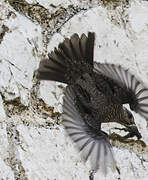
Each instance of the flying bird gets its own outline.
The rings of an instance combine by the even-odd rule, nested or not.
[[[135,123],[134,118],[131,112],[122,105],[129,104],[131,110],[134,111],[142,116],[148,121],[148,90],[138,77],[130,72],[130,70],[124,68],[119,65],[111,64],[102,64],[93,61],[94,46],[95,38],[95,33],[89,32],[88,35],[82,34],[79,38],[79,35],[75,33],[69,38],[67,38],[56,48],[48,54],[48,58],[41,60],[37,73],[37,78],[40,80],[49,80],[61,82],[67,84],[63,101],[63,112],[62,116],[63,120],[62,123],[68,134],[76,145],[81,154],[84,161],[89,160],[93,171],[95,172],[100,168],[106,175],[108,167],[112,167],[113,171],[116,167],[116,162],[114,158],[112,149],[108,138],[108,134],[102,130],[101,125],[102,123],[115,122],[123,125],[128,133],[126,137],[131,137],[135,136],[139,139],[142,137]]]

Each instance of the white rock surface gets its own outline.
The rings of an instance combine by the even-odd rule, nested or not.
[[[33,73],[38,66],[42,49],[42,44],[41,27],[37,25],[34,24],[23,16],[16,13],[16,15],[11,15],[13,16],[8,19],[6,19],[7,13],[9,7],[4,7],[6,8],[4,12],[0,12],[5,19],[0,23],[8,27],[9,30],[5,35],[0,45],[0,60],[1,64],[0,69],[1,76],[0,77],[0,85],[1,83],[0,89],[6,100],[11,100],[20,97],[22,104],[26,105],[29,103],[30,93],[32,86]],[[6,4],[1,4],[4,5]]]
[[[5,121],[6,123],[6,115],[4,109],[2,97],[0,95],[0,115],[1,113],[0,118],[0,176],[2,180],[2,178],[5,179],[14,179],[14,173],[11,168],[7,163],[7,159],[9,158],[9,144],[7,136],[6,126]]]
[[[35,102],[32,98],[32,91],[36,85],[37,99],[41,99],[49,106],[54,106],[54,112],[62,112],[61,105],[62,104],[63,90],[59,87],[60,83],[50,82],[42,82],[38,85],[33,78],[34,71],[37,69],[41,56],[44,51],[42,40],[42,28],[17,12],[3,0],[1,0],[0,5],[0,36],[3,32],[3,24],[9,29],[4,35],[0,44],[0,90],[2,97],[0,96],[0,151],[0,179],[19,179],[38,180],[42,179],[57,180],[88,180],[89,171],[90,169],[88,164],[84,165],[70,140],[66,135],[61,125],[56,125],[54,119],[43,117],[39,107],[35,106]],[[90,31],[96,32],[95,53],[95,60],[99,62],[107,62],[121,64],[126,67],[131,68],[147,85],[148,67],[148,1],[131,1],[129,8],[125,9],[128,16],[127,26],[117,26],[110,18],[111,12],[107,7],[97,6],[86,11],[82,11],[66,22],[59,31],[52,36],[46,50],[50,51],[62,41],[65,37],[69,37],[76,32],[80,34]],[[125,147],[119,146],[113,148],[118,167],[121,174],[111,172],[105,177],[99,172],[95,175],[95,179],[108,180],[148,180],[148,154],[138,153]],[[54,7],[50,6],[51,4],[56,5],[56,10],[62,7],[66,8],[75,3],[80,4],[80,1],[56,0],[49,1],[41,0],[34,1],[26,0],[30,3],[39,3],[54,13],[55,11]],[[19,97],[21,105],[30,106],[26,110],[21,113],[15,114],[9,114],[7,101],[12,101]],[[143,140],[148,144],[147,122],[139,116],[135,115],[137,125],[143,136]],[[104,128],[108,131],[115,125],[111,125]],[[116,12],[112,11],[112,15],[116,18]],[[6,105],[4,110],[3,101]],[[9,116],[6,116],[5,109]],[[88,5],[90,2],[86,0]]]

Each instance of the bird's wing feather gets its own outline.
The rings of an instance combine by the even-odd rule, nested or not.
[[[94,63],[94,70],[96,73],[100,73],[107,77],[111,80],[113,80],[112,82],[112,86],[115,87],[116,87],[116,95],[121,99],[122,103],[122,104],[129,103],[131,110],[133,110],[138,113],[142,116],[148,121],[148,89],[139,79],[136,75],[131,73],[128,69],[125,69],[119,65],[110,64],[106,64]]]
[[[84,160],[85,161],[90,160],[92,167],[92,169],[96,171],[96,170],[100,168],[105,174],[107,171],[107,167],[110,166],[114,171],[115,167],[115,162],[110,144],[107,137],[103,131],[95,132],[91,129],[89,127],[84,121],[78,112],[75,106],[74,97],[75,97],[74,92],[70,86],[66,88],[66,90],[64,99],[63,110],[63,120],[62,122],[68,134],[71,138],[76,144],[76,146],[81,153]]]
[[[93,53],[95,37],[95,33],[89,32],[87,37],[84,33],[79,37],[77,33],[73,34],[70,38],[65,38],[65,40],[59,44],[58,48],[56,48],[48,54],[48,58],[41,61],[39,67],[37,71],[37,78],[41,80],[52,80],[61,82],[69,84],[72,82],[70,81],[75,81],[81,74],[86,72],[89,71],[93,72]]]

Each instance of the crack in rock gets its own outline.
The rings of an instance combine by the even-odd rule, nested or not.
[[[2,26],[0,30],[0,45],[5,35],[9,30],[9,28],[7,26],[3,25]]]
[[[21,143],[19,137],[19,133],[16,128],[16,125],[12,123],[8,123],[7,126],[6,130],[7,132],[8,139],[9,145],[9,158],[8,158],[5,160],[8,165],[10,166],[14,173],[15,180],[28,180],[26,173],[21,161],[17,147]]]

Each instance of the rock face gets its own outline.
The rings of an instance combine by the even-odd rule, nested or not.
[[[61,121],[60,114],[62,111],[62,102],[63,92],[65,85],[53,82],[38,82],[35,77],[35,72],[41,59],[60,42],[66,37],[70,36],[75,32],[79,34],[86,33],[90,31],[96,32],[95,53],[95,61],[119,64],[129,68],[141,78],[144,83],[148,86],[148,19],[148,2],[140,0],[121,1],[115,0],[84,0],[86,1],[78,0],[73,1],[65,0],[54,0],[50,1],[42,0],[20,0],[10,0],[6,1],[2,0],[0,2],[0,107],[0,179],[37,180],[41,179],[58,180],[87,180],[89,176],[89,164],[84,165],[60,123]],[[111,140],[119,172],[112,173],[110,170],[106,178],[99,172],[95,175],[95,179],[130,180],[148,180],[148,145],[147,122],[137,114],[134,113],[137,125],[143,137],[145,143],[138,144],[137,141],[120,142],[117,137]],[[103,127],[108,132],[113,132],[114,124],[110,124]]]

